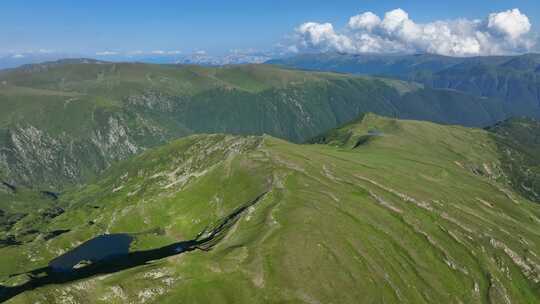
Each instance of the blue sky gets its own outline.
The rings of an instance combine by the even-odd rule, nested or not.
[[[187,52],[206,50],[212,53],[224,52],[233,49],[270,49],[289,35],[301,24],[308,21],[332,23],[336,29],[344,27],[350,17],[365,11],[371,11],[380,16],[393,9],[403,8],[416,23],[459,18],[475,19],[484,18],[490,13],[516,8],[529,17],[533,32],[540,30],[540,5],[538,0],[513,0],[497,1],[493,0],[413,1],[382,1],[378,0],[354,1],[261,0],[191,1],[109,1],[101,0],[85,1],[81,0],[73,1],[4,0],[0,2],[0,52],[12,51],[17,52],[45,49],[66,52],[88,53],[109,50],[127,51],[180,50]]]

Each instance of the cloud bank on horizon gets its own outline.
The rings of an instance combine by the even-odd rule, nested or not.
[[[518,9],[514,9],[490,14],[485,19],[468,20],[470,19],[442,20],[426,23],[416,23],[411,19],[406,11],[399,8],[385,13],[383,18],[371,12],[365,12],[350,18],[346,27],[340,31],[336,31],[331,23],[306,22],[297,27],[290,50],[297,52],[322,51],[334,51],[350,53],[413,53],[418,52],[454,56],[494,55],[531,52],[538,45],[531,32],[531,24],[528,17]]]

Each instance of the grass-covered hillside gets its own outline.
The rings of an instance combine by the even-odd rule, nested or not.
[[[81,59],[30,65],[0,72],[0,176],[5,181],[22,186],[59,191],[66,185],[82,183],[117,161],[173,139],[195,133],[267,134],[296,142],[300,142],[353,119],[360,113],[373,112],[385,115],[475,126],[485,126],[504,118],[505,106],[497,102],[452,91],[425,89],[418,85],[402,81],[328,73],[298,71],[267,65],[254,65],[210,67],[132,63],[111,63]]]
[[[0,248],[0,297],[11,303],[505,303],[535,303],[540,301],[540,206],[515,192],[505,179],[499,143],[489,131],[415,121],[396,120],[371,114],[316,139],[317,144],[299,145],[269,136],[247,137],[224,135],[199,135],[186,137],[114,165],[95,181],[80,189],[66,192],[53,204],[66,210],[62,214],[44,219],[39,212],[29,214],[3,233],[23,243]],[[130,256],[115,264],[82,266],[74,276],[49,276],[33,271],[34,280],[27,274],[9,276],[46,267],[48,261],[86,240],[103,233],[130,233],[135,237]],[[190,251],[161,256],[154,249],[185,240],[196,240]],[[29,230],[37,231],[29,238],[25,232]],[[50,236],[50,231],[62,231],[56,236]]]

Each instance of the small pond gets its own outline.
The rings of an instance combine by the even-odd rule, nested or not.
[[[82,263],[87,262],[93,263],[105,261],[105,260],[128,254],[131,242],[133,241],[133,237],[128,234],[104,234],[87,241],[75,248],[56,258],[49,262],[49,266],[52,271],[61,272],[66,272],[73,271],[76,267]]]

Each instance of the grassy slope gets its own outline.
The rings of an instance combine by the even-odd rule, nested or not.
[[[99,180],[76,192],[65,194],[62,203],[71,205],[68,211],[43,227],[49,230],[69,227],[73,231],[47,242],[39,238],[24,246],[0,249],[0,270],[3,275],[42,266],[57,254],[94,235],[105,232],[139,232],[159,227],[166,231],[161,235],[142,235],[137,238],[135,249],[150,248],[193,237],[207,226],[265,191],[269,191],[262,201],[248,210],[220,243],[210,252],[196,251],[118,273],[59,286],[50,286],[15,297],[12,303],[77,301],[103,303],[145,302],[166,303],[251,303],[255,302],[322,303],[447,303],[452,302],[475,303],[533,303],[539,301],[538,282],[540,278],[540,207],[512,192],[500,180],[498,145],[486,131],[414,121],[400,121],[369,115],[318,140],[327,144],[297,145],[270,137],[235,137],[218,135],[189,137],[150,151],[113,167]],[[4,284],[14,284],[24,278],[5,279]],[[20,222],[14,232],[29,224]]]

